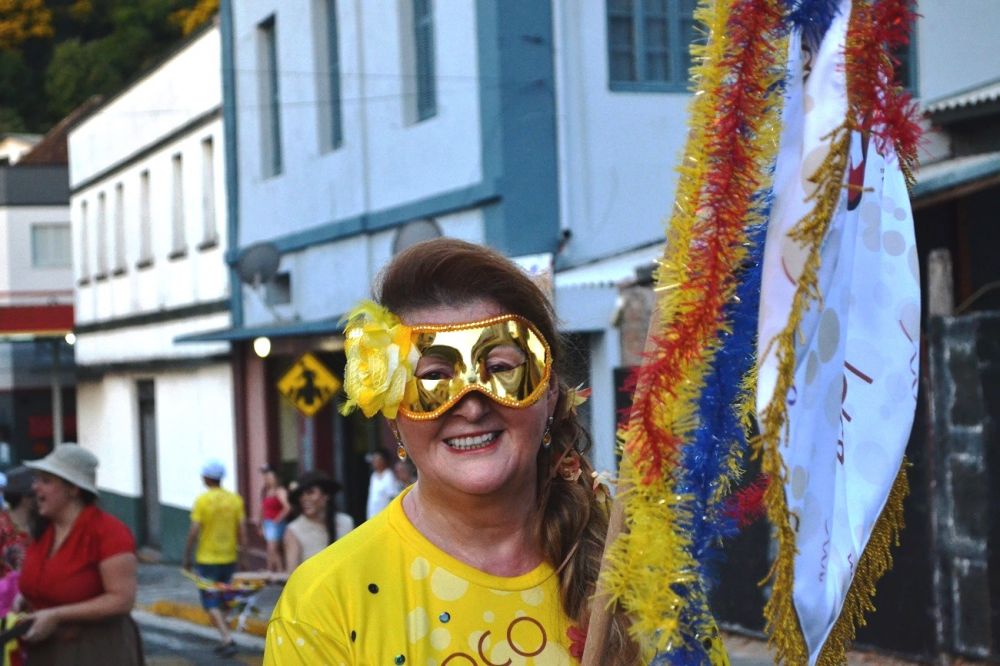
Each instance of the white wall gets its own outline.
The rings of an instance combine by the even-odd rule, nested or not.
[[[133,155],[136,151],[148,146],[194,119],[218,107],[221,102],[221,46],[219,29],[215,27],[206,31],[168,60],[149,72],[140,80],[84,121],[70,133],[68,141],[71,188]]]
[[[200,477],[201,466],[209,457],[219,458],[226,466],[227,474],[222,483],[223,487],[235,491],[236,485],[235,467],[236,463],[234,423],[232,400],[232,370],[228,364],[217,364],[183,372],[162,373],[154,377],[156,402],[159,475],[161,503],[183,508],[190,508],[195,497],[205,490]]]
[[[211,355],[228,354],[228,343],[222,342],[194,343],[175,343],[174,339],[178,336],[226,328],[229,323],[228,311],[214,314],[142,325],[116,328],[79,334],[75,346],[76,363],[81,366],[118,363],[140,362],[164,359],[178,360],[200,358]]]
[[[104,375],[101,382],[82,382],[78,384],[77,401],[79,443],[94,452],[99,458],[98,486],[124,496],[137,497],[142,494],[139,444],[137,380],[151,379],[154,383],[155,393],[160,502],[187,509],[203,489],[200,476],[201,465],[209,457],[219,458],[227,467],[229,474],[222,485],[232,490],[235,484],[235,458],[231,395],[232,391],[231,370],[228,364],[215,364],[185,371],[172,371],[146,374],[124,373]]]
[[[36,223],[62,223],[69,224],[69,209],[65,206],[18,206],[4,207],[0,206],[0,291],[30,291],[68,290],[72,288],[73,281],[71,268],[35,268],[32,263],[31,226]]]
[[[406,122],[406,76],[400,45],[398,1],[376,1],[344,0],[337,2],[344,145],[331,152],[321,152],[318,132],[317,79],[326,65],[316,64],[313,23],[315,6],[312,0],[250,0],[234,3],[236,53],[241,209],[240,246],[386,208],[480,182],[482,174],[479,128],[479,89],[474,2],[437,3],[435,18],[436,71],[438,78],[438,114],[416,125]],[[284,173],[268,178],[262,176],[258,49],[257,25],[274,13],[276,20]]]
[[[1000,42],[1000,4],[994,0],[963,0],[959,3],[949,0],[920,0],[918,10],[921,15],[916,27],[918,94],[922,101],[927,102],[984,83],[996,80],[1000,75],[1000,58],[997,54],[997,46]]]
[[[559,156],[561,223],[574,233],[562,259],[572,264],[608,255],[664,238],[666,220],[671,210],[677,178],[674,169],[680,158],[686,138],[687,107],[690,96],[685,93],[610,92],[608,81],[606,8],[604,2],[578,2],[574,0],[553,0]]]
[[[105,376],[101,382],[77,382],[77,421],[78,443],[95,453],[100,461],[97,476],[98,486],[126,496],[136,497],[141,494],[140,459],[138,445],[137,393],[134,380],[127,376]]]
[[[343,315],[361,299],[370,297],[372,284],[378,273],[391,259],[395,231],[391,230],[369,235],[354,236],[338,242],[315,246],[303,251],[284,255],[279,270],[291,273],[292,291],[292,305],[278,309],[282,316],[310,321]],[[473,209],[434,218],[443,235],[478,243],[484,243],[483,213],[481,209]],[[250,326],[274,322],[274,317],[251,292],[248,287],[243,287],[245,308],[244,313],[245,323]]]
[[[223,132],[221,117],[164,146],[143,158],[75,193],[71,199],[75,256],[74,261],[76,276],[90,278],[90,284],[78,288],[76,319],[78,323],[108,320],[137,313],[156,311],[226,298],[229,291],[228,274],[223,252],[226,246],[227,228]],[[114,228],[116,188],[122,186],[125,229],[125,274],[108,276],[106,280],[96,281],[98,242],[98,199],[102,192],[105,198],[106,257],[109,270],[115,266],[115,235]],[[198,247],[205,239],[205,220],[202,212],[203,180],[202,143],[211,139],[213,148],[213,182],[215,245],[204,249]],[[184,225],[186,242],[186,256],[170,259],[173,248],[173,156],[182,155]],[[152,265],[140,268],[141,174],[149,171]],[[83,241],[86,245],[87,263],[83,262]],[[87,207],[87,220],[82,219],[84,202]]]

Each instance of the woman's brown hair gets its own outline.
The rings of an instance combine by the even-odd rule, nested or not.
[[[520,315],[533,323],[550,344],[559,391],[555,414],[551,427],[552,442],[550,447],[541,447],[538,456],[538,537],[547,560],[558,571],[562,606],[568,617],[581,629],[587,628],[590,612],[590,599],[595,590],[608,526],[608,505],[593,490],[592,467],[584,454],[590,449],[590,438],[568,403],[568,387],[559,380],[563,349],[552,304],[535,282],[515,264],[501,254],[488,248],[455,239],[441,238],[417,244],[400,253],[384,270],[376,287],[375,299],[398,316],[419,308],[469,303],[476,300],[492,300],[509,313]],[[623,613],[616,613],[606,653],[613,664],[634,664],[637,660],[637,648],[627,635],[627,619]],[[579,455],[582,473],[577,480],[566,480],[556,473],[556,464],[574,451]]]

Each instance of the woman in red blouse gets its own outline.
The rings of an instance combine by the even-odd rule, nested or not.
[[[136,595],[136,561],[134,538],[123,523],[95,506],[97,457],[76,444],[63,444],[42,460],[25,463],[37,472],[33,486],[39,515],[49,523],[26,552],[20,579],[20,590],[31,611],[32,626],[24,637],[30,664],[120,664],[126,666],[143,663],[141,644],[137,629],[129,614]]]

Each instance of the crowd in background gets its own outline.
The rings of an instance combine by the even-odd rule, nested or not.
[[[100,461],[91,452],[73,443],[62,444],[45,458],[0,472],[0,632],[12,638],[0,647],[0,661],[14,665],[63,664],[71,653],[75,664],[144,664],[140,635],[130,615],[137,589],[135,539],[126,525],[97,506],[96,470]],[[228,626],[224,590],[239,569],[247,568],[244,499],[221,486],[226,466],[216,460],[208,460],[200,471],[206,490],[194,500],[183,565],[199,585],[202,602],[221,638],[215,653],[230,657],[237,651]],[[281,577],[355,527],[353,519],[333,506],[341,485],[322,472],[314,471],[301,475],[286,488],[273,467],[265,466],[259,530],[267,546],[266,569]],[[373,468],[368,509],[369,517],[384,508],[414,477],[404,460],[393,469],[383,451],[370,456]]]

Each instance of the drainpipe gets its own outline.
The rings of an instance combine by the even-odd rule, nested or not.
[[[62,390],[60,373],[61,369],[60,356],[60,338],[55,338],[51,341],[53,358],[51,372],[51,401],[53,432],[53,443],[54,447],[58,446],[63,443],[64,433],[63,422]]]
[[[243,325],[242,283],[235,268],[235,263],[239,253],[239,177],[237,107],[235,53],[235,32],[233,12],[233,0],[221,0],[219,11],[222,71],[222,104],[226,190],[227,234],[225,256],[229,270],[230,306],[231,326],[235,328]],[[246,345],[241,342],[231,342],[230,347],[232,378],[235,459],[237,491],[245,493],[250,490],[250,473],[247,463],[246,406],[245,383]]]

